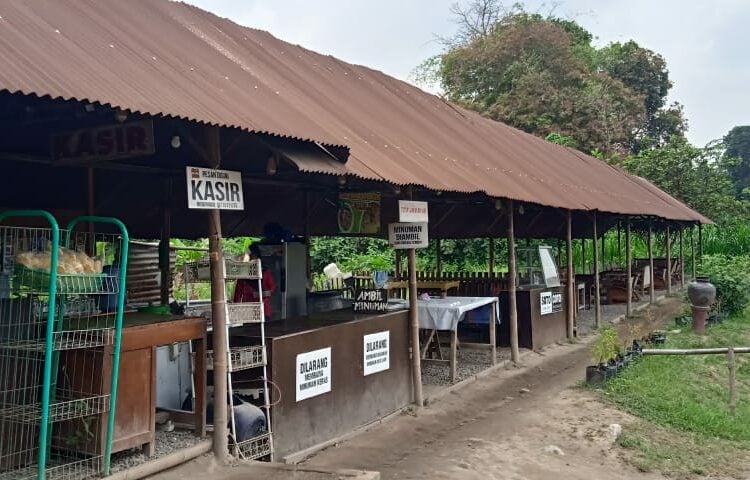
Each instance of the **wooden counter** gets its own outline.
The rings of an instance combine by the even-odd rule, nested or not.
[[[205,436],[206,372],[205,368],[206,336],[206,320],[202,318],[191,318],[138,313],[124,315],[121,343],[120,363],[112,453],[145,445],[145,453],[150,456],[154,453],[156,398],[156,350],[158,346],[193,340],[195,349],[195,382],[196,408],[194,412],[174,412],[172,417],[178,421],[194,424],[196,435]],[[70,371],[77,372],[79,390],[97,394],[110,394],[112,345],[96,351],[88,350],[73,350],[62,352],[61,364]],[[103,450],[107,413],[98,418],[98,436],[84,448],[90,453],[100,454]],[[92,355],[102,356],[99,362],[85,361]],[[90,372],[91,364],[96,364],[96,372]],[[102,379],[95,383],[89,379]],[[84,370],[75,366],[86,366]]]
[[[274,433],[274,446],[277,459],[332,439],[385,416],[411,403],[412,398],[411,368],[409,355],[408,314],[406,310],[376,315],[354,314],[353,310],[341,310],[266,324],[267,343],[269,348],[269,376],[281,393],[272,388],[272,426]],[[297,355],[330,347],[330,392],[297,401]],[[364,336],[387,331],[389,338],[389,365],[387,370],[364,375]],[[257,338],[251,330],[242,327],[244,335]]]

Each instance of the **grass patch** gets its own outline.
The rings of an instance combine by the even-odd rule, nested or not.
[[[603,394],[625,410],[655,425],[644,422],[628,428],[620,441],[621,446],[631,451],[630,459],[642,470],[657,470],[684,476],[691,473],[701,475],[735,475],[740,466],[748,461],[744,450],[750,450],[750,354],[737,354],[738,405],[733,413],[728,407],[729,398],[727,360],[725,355],[677,356],[657,356],[643,357],[605,387]],[[750,316],[746,313],[711,328],[707,336],[698,336],[685,329],[683,333],[669,334],[666,348],[696,348],[738,346],[750,346]]]

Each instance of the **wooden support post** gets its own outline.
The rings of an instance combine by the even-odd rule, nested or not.
[[[455,330],[450,331],[450,352],[449,356],[450,374],[450,379],[451,383],[455,382],[456,378],[457,354],[457,326]],[[438,342],[438,349],[439,347],[439,340]]]
[[[601,306],[600,289],[599,266],[599,259],[597,245],[597,214],[595,210],[593,213],[593,258],[594,272],[595,306],[595,326],[598,330],[600,326],[601,320]]]
[[[515,247],[514,222],[514,204],[513,200],[509,200],[508,219],[508,230],[507,234],[508,238],[509,278],[509,290],[508,294],[509,300],[509,323],[511,350],[511,360],[518,363],[519,357],[518,334],[518,318],[516,292],[516,283],[517,279]]]
[[[396,282],[397,281],[401,281],[402,279],[402,255],[401,250],[396,250],[395,253],[395,269],[394,273]]]
[[[702,231],[702,224],[698,224],[698,249],[699,261],[702,261],[704,250]]]
[[[417,305],[416,252],[413,248],[408,250],[409,295],[409,300],[410,308],[409,312],[411,340],[412,374],[414,397],[414,403],[419,407],[423,407],[423,401],[421,371],[421,363],[419,341],[419,323]]]
[[[489,238],[488,255],[489,259],[488,260],[488,270],[491,279],[493,277],[495,268],[495,245],[494,238]]]
[[[734,347],[729,347],[727,354],[728,359],[729,381],[729,407],[730,411],[734,413],[737,403],[736,375],[735,352]]]
[[[170,205],[172,194],[172,178],[165,178],[162,205],[162,219],[161,236],[159,246],[160,291],[160,296],[161,304],[165,305],[169,304],[171,276],[170,253],[171,223],[172,218]]]
[[[629,217],[626,224],[625,238],[626,248],[627,289],[626,318],[632,317],[632,298],[633,294],[632,269],[632,259],[631,236],[631,222]]]
[[[438,278],[442,278],[442,268],[443,270],[442,261],[442,247],[440,237],[436,241],[436,269]]]
[[[679,245],[680,255],[679,259],[680,263],[680,283],[681,289],[685,284],[685,269],[684,264],[685,260],[684,251],[684,227],[681,226],[679,233]]]
[[[226,298],[225,277],[222,244],[221,215],[219,210],[209,210],[209,253],[211,284],[211,288],[213,359],[213,382],[214,386],[213,417],[214,422],[213,449],[216,459],[223,464],[227,462],[229,457],[228,444],[228,389],[227,385],[228,377],[228,343],[226,323]],[[207,128],[206,149],[211,168],[218,168],[221,162],[220,145],[220,131],[218,127],[212,126]]]
[[[621,223],[622,222],[618,221],[617,228],[617,261],[618,265],[621,265],[622,257],[621,236]]]
[[[586,274],[588,273],[586,267],[586,239],[582,237],[581,242],[581,268],[582,274]]]
[[[651,304],[655,303],[655,299],[654,278],[655,278],[654,271],[653,241],[653,229],[651,221],[649,221],[648,228],[648,246],[647,244],[649,259],[650,281],[649,292],[649,296]]]
[[[87,215],[91,216],[95,216],[95,173],[93,167],[87,167]],[[85,247],[89,255],[93,257],[97,255],[96,249],[95,230],[93,222],[88,222],[87,226],[88,236]]]
[[[695,280],[697,274],[696,263],[696,247],[695,243],[694,232],[695,228],[693,227],[690,231],[691,254],[692,268],[692,279]]]
[[[575,335],[575,314],[576,312],[575,305],[577,297],[577,292],[575,282],[575,278],[573,270],[572,245],[572,212],[568,209],[566,216],[566,233],[567,263],[567,271],[566,280],[568,289],[567,296],[567,307],[566,311],[567,315],[566,322],[567,327],[566,330],[568,340],[572,341]]]
[[[605,242],[606,232],[602,232],[601,239],[601,251],[600,266],[600,270],[604,270],[607,269],[607,264],[606,253]]]
[[[671,295],[672,285],[672,279],[671,272],[672,268],[671,243],[671,234],[669,225],[667,224],[665,234],[665,247],[667,271],[666,276],[666,283],[667,295]]]
[[[497,361],[496,346],[496,309],[499,304],[498,298],[494,298],[494,303],[490,304],[489,335],[490,344],[491,360],[491,364],[495,365]]]

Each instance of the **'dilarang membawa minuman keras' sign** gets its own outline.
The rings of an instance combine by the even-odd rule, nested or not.
[[[240,210],[244,210],[244,199],[240,172],[211,169],[196,167],[187,167],[187,184],[188,208],[195,209]]]
[[[387,370],[389,369],[389,340],[389,330],[380,332],[364,335],[363,340],[363,375],[366,376],[375,373]]]
[[[326,393],[331,391],[331,347],[298,354],[296,357],[296,400],[297,402]]]

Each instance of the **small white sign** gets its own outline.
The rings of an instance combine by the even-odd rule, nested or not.
[[[415,249],[428,247],[428,224],[424,222],[420,223],[393,223],[388,225],[389,241],[389,245],[395,249]]]
[[[540,292],[540,301],[541,315],[545,315],[553,313],[553,295],[551,291],[545,292]]]
[[[331,391],[331,347],[321,349],[309,352],[301,353],[296,356],[296,402],[326,393]]]
[[[244,210],[244,199],[240,172],[186,166],[188,208],[193,209]]]
[[[399,222],[428,222],[428,202],[398,200],[399,216]]]
[[[389,368],[389,346],[390,342],[389,335],[390,331],[384,331],[371,334],[364,335],[363,340],[363,368],[364,376],[390,369]]]

